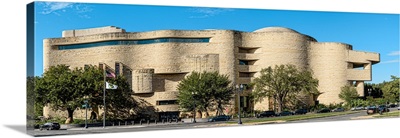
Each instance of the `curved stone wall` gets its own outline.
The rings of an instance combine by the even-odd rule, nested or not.
[[[100,63],[104,63],[113,69],[116,62],[122,63],[132,69],[131,79],[130,77],[132,89],[137,98],[143,99],[151,104],[155,105],[158,97],[163,94],[168,94],[168,92],[158,93],[154,95],[145,95],[156,92],[154,90],[175,91],[176,85],[180,82],[173,78],[182,79],[182,74],[186,74],[195,71],[217,71],[223,73],[228,74],[233,81],[235,72],[231,69],[234,67],[234,35],[233,31],[224,30],[194,31],[161,30],[155,31],[139,33],[126,33],[124,32],[87,35],[72,37],[68,37],[48,39],[44,39],[44,69],[59,64],[66,64],[73,68],[78,67],[82,67],[86,64],[98,65]],[[57,46],[64,45],[107,41],[110,40],[138,40],[153,39],[156,38],[210,38],[209,43],[188,43],[174,42],[158,43],[135,45],[115,45],[86,48],[63,50],[58,50]],[[159,79],[156,74],[164,74],[169,75],[170,80],[166,79],[159,81],[154,81]],[[176,106],[170,106],[169,111]],[[226,59],[233,59],[231,60],[221,60],[221,58]],[[175,111],[179,111],[176,107]]]
[[[132,81],[133,81],[132,85],[132,89],[134,93],[149,93],[153,92],[153,88],[152,84],[154,72],[154,69],[135,69],[137,70],[133,70],[133,76]]]
[[[256,77],[262,68],[284,64],[293,64],[301,70],[306,69],[312,70],[315,78],[319,80],[319,90],[324,93],[317,99],[322,103],[326,104],[343,102],[338,97],[341,87],[355,80],[358,85],[362,85],[364,80],[371,80],[372,65],[379,62],[379,53],[353,51],[351,45],[340,43],[320,43],[315,39],[291,29],[279,27],[270,27],[259,29],[254,32],[244,32],[229,30],[206,30],[196,31],[174,30],[163,30],[144,32],[126,32],[122,29],[114,27],[110,28],[91,29],[81,31],[77,30],[64,32],[64,35],[70,37],[43,39],[43,59],[44,69],[60,64],[66,64],[73,68],[82,67],[86,64],[98,65],[100,63],[104,63],[113,69],[116,62],[123,64],[124,68],[122,74],[126,76],[131,84],[135,99],[140,99],[156,107],[160,112],[180,111],[176,105],[157,105],[157,100],[176,100],[177,93],[176,88],[179,82],[193,71],[217,71],[222,74],[227,74],[233,84],[242,83],[247,84]],[[134,41],[164,39],[164,38],[191,39],[207,39],[207,42],[163,42],[140,44],[131,44],[105,45],[88,48],[59,50],[57,46],[64,46],[74,44],[83,44],[97,42],[107,42],[113,40]],[[271,102],[267,97],[260,103],[256,103],[254,107],[258,110],[269,110]],[[312,103],[312,97],[298,97]],[[234,109],[236,99],[232,99],[230,108]],[[352,68],[364,66],[364,70],[357,70]],[[357,87],[358,92],[362,91],[363,87]],[[107,30],[102,34],[101,29]]]
[[[314,75],[319,81],[319,88],[318,86],[319,91],[323,93],[318,98],[319,102],[324,104],[335,103],[339,103],[343,101],[337,97],[341,90],[341,87],[345,86],[348,82],[346,78],[347,73],[346,72],[347,68],[346,55],[347,51],[351,46],[346,44],[340,43],[311,43],[310,47],[308,60],[310,65],[310,69],[313,71]]]

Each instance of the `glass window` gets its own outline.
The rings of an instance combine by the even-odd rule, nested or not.
[[[239,65],[248,65],[248,61],[240,60],[239,61]]]
[[[115,63],[115,73],[117,77],[120,73],[120,63],[116,62],[118,63]]]
[[[171,105],[178,104],[177,101],[178,100],[164,100],[162,101],[157,101],[157,105]]]
[[[88,43],[80,44],[63,45],[59,46],[58,47],[59,50],[77,49],[84,48],[89,48],[102,46],[121,45],[139,45],[144,44],[163,43],[167,42],[192,43],[208,43],[210,38],[159,38],[155,39],[137,40],[115,40],[99,42]]]

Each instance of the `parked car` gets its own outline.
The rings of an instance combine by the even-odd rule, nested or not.
[[[398,106],[397,105],[393,103],[391,104],[387,104],[389,105],[386,107],[390,108],[394,108]]]
[[[359,106],[351,108],[351,111],[355,111],[362,110],[366,109],[362,106]]]
[[[366,111],[368,115],[373,114],[379,112],[378,110],[379,109],[374,106],[369,106],[371,107],[368,107],[367,111]]]
[[[330,111],[334,112],[344,112],[346,110],[343,108],[336,108]]]
[[[257,115],[257,118],[268,117],[273,117],[278,115],[273,111],[265,111]]]
[[[294,113],[289,111],[283,111],[279,113],[279,116],[285,116],[294,115]]]
[[[365,107],[361,106],[357,106],[356,109],[357,110],[365,110]]]
[[[308,112],[307,109],[297,109],[294,113],[295,115],[300,114],[306,114]]]
[[[400,110],[400,106],[399,105],[398,110]]]
[[[208,122],[224,121],[226,121],[230,120],[231,117],[226,115],[225,115],[221,115],[217,116],[214,116],[216,117],[209,118]]]
[[[387,112],[391,111],[386,107],[388,106],[382,105],[381,104],[378,108],[379,113]]]
[[[331,110],[327,108],[323,108],[323,109],[317,111],[317,113],[326,113],[331,112]]]
[[[55,122],[49,122],[47,123],[46,123],[40,126],[40,130],[45,130],[43,129],[50,130],[59,130],[60,128],[60,124]]]

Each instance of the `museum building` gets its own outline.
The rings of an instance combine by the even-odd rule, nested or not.
[[[112,26],[105,27],[62,31],[62,38],[48,38],[43,41],[43,61],[44,70],[59,64],[65,64],[73,68],[88,65],[95,65],[110,69],[117,75],[124,75],[130,84],[135,98],[141,99],[151,104],[157,111],[159,116],[174,116],[180,114],[176,101],[178,92],[176,88],[179,82],[193,71],[201,72],[206,71],[217,71],[221,74],[228,75],[233,84],[249,84],[251,80],[258,76],[261,69],[276,65],[287,64],[295,65],[299,70],[311,70],[315,78],[319,80],[318,90],[323,93],[317,97],[308,97],[306,101],[312,103],[316,101],[325,104],[342,102],[338,95],[344,85],[353,85],[362,97],[364,93],[364,81],[371,81],[372,65],[380,62],[380,53],[366,52],[353,50],[352,46],[348,44],[335,42],[319,42],[312,37],[287,28],[279,27],[268,27],[259,29],[252,32],[247,32],[232,30],[216,30],[212,29],[202,30],[161,30],[142,32],[127,32],[123,29]],[[252,90],[246,90],[240,97],[243,110],[269,110],[273,108],[272,101],[266,98],[260,102],[252,103],[248,100],[247,95]],[[55,113],[46,107],[44,111],[44,116]]]

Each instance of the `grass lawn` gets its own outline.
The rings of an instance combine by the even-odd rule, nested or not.
[[[383,115],[377,114],[379,115],[377,115],[372,116],[376,118],[391,117],[400,117],[400,111],[398,110],[394,111],[392,111],[381,114]]]
[[[345,111],[347,112],[339,112],[321,113],[311,113],[304,115],[294,115],[290,116],[276,117],[262,118],[251,120],[242,120],[243,125],[244,124],[261,123],[266,122],[264,123],[271,122],[283,122],[292,121],[309,119],[316,118],[328,117],[333,116],[343,115],[357,113],[359,112],[349,111]],[[238,122],[226,122],[229,124],[233,124]]]

